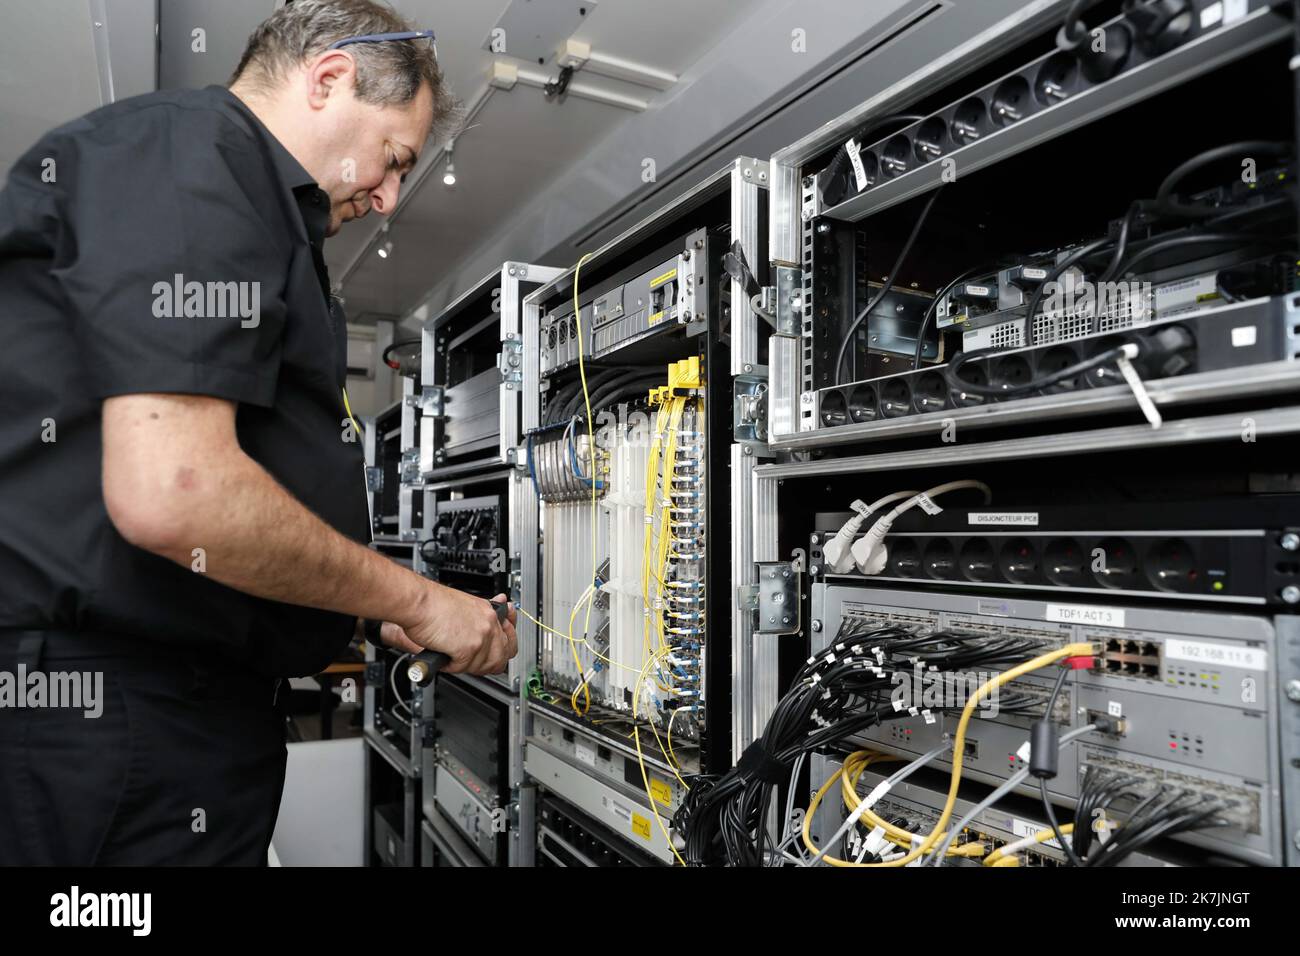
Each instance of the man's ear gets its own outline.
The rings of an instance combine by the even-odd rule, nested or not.
[[[351,56],[343,50],[328,50],[315,58],[308,68],[307,79],[309,104],[314,109],[323,109],[329,96],[351,87],[355,84],[355,62]]]

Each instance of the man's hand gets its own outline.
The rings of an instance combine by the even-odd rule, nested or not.
[[[335,611],[355,617],[394,622],[388,630],[394,645],[413,653],[427,648],[450,656],[449,672],[500,673],[517,651],[513,608],[503,625],[488,602],[437,584],[338,533],[296,500],[240,448],[235,429],[236,403],[204,396],[139,394],[112,397],[103,403],[103,492],[108,515],[126,542],[190,568],[195,546],[205,549],[209,578],[257,597]]]
[[[447,654],[451,660],[444,670],[450,673],[464,672],[481,675],[500,674],[507,669],[508,661],[517,655],[516,610],[509,604],[505,622],[498,621],[496,609],[486,601],[449,588],[437,586],[429,592],[427,609],[418,620],[404,627],[391,623],[382,625],[380,636],[384,644],[411,653],[418,653],[426,649]],[[507,601],[506,595],[498,595],[492,600],[502,603]]]

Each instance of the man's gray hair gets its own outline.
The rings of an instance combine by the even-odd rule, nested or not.
[[[239,81],[267,90],[291,70],[324,51],[336,41],[355,36],[412,31],[415,27],[386,5],[368,0],[295,0],[286,4],[254,30],[229,85]],[[350,44],[343,48],[356,62],[356,95],[361,101],[383,106],[408,104],[417,95],[421,85],[427,83],[433,95],[433,134],[437,140],[453,134],[460,118],[456,102],[445,86],[429,39]]]

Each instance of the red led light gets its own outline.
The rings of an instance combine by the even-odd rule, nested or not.
[[[1171,749],[1177,749],[1177,745],[1178,746],[1176,742],[1171,741],[1170,744]]]

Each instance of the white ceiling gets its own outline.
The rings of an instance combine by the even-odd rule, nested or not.
[[[6,176],[13,163],[49,130],[109,102],[109,90],[101,88],[101,63],[104,68],[103,82],[118,99],[153,89],[153,0],[116,0],[95,16],[88,0],[56,0],[52,2],[5,2],[0,30],[0,179]]]
[[[376,235],[383,222],[373,215],[348,225],[327,245],[327,260],[353,322],[377,315],[400,316],[415,307],[425,294],[510,221],[520,208],[584,158],[590,148],[646,115],[571,95],[561,101],[547,100],[541,90],[520,84],[512,90],[495,90],[455,144],[456,187],[442,184],[441,159],[427,149],[427,158],[437,164],[435,172],[421,179],[419,170],[408,179],[408,190],[388,228],[395,254],[383,260],[376,253]],[[589,8],[572,37],[590,44],[594,51],[681,75],[766,0],[600,0]],[[491,53],[482,46],[511,0],[397,0],[393,5],[413,20],[436,31],[439,57],[450,88],[462,102],[472,103],[486,87],[493,60],[506,59],[535,70],[556,73],[553,58],[544,66]],[[580,81],[650,101],[651,110],[683,93],[682,83],[664,93],[580,71]],[[639,168],[640,158],[628,157]]]

